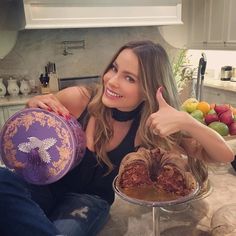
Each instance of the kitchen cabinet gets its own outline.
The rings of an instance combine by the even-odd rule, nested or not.
[[[16,0],[10,0],[12,1],[6,0],[1,0],[0,3],[0,59],[3,59],[12,49],[15,45],[17,39],[18,33],[19,28],[20,30],[20,1]]]
[[[208,102],[209,103],[225,104],[224,103],[230,104],[235,107],[236,107],[236,90],[235,92],[231,91],[224,90],[224,89],[208,87],[204,86],[203,93],[203,100]]]
[[[236,32],[234,29],[236,22],[236,16],[234,13],[234,9],[236,9],[236,0],[191,0],[189,7],[191,17],[189,18],[190,22],[189,35],[188,47],[195,49],[221,49],[225,50],[230,49],[236,49]]]
[[[7,120],[9,118],[14,114],[24,108],[26,106],[23,104],[19,104],[21,105],[14,105],[0,106],[0,128],[2,127]]]
[[[59,28],[79,28],[100,27],[135,26],[165,25],[176,24],[181,24],[181,4],[182,0],[125,0],[115,1],[99,0],[101,1],[89,0],[85,1],[81,0],[69,0],[65,1],[59,0],[23,0],[23,5],[24,9],[22,17],[23,23],[22,27],[25,29],[36,29]]]

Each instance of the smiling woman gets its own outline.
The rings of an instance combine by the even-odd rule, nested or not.
[[[54,112],[68,120],[74,115],[81,124],[86,136],[86,150],[81,162],[69,172],[55,183],[42,186],[30,185],[13,172],[0,168],[0,232],[4,235],[27,236],[56,235],[60,234],[69,236],[82,235],[96,235],[106,222],[109,215],[110,206],[114,200],[114,192],[112,186],[113,181],[117,175],[122,159],[128,154],[135,151],[141,146],[149,150],[159,148],[168,151],[173,149],[184,150],[190,164],[190,169],[200,184],[207,177],[204,160],[212,160],[226,162],[233,160],[233,153],[222,138],[209,128],[203,125],[187,113],[178,110],[178,94],[170,63],[166,52],[160,45],[150,41],[133,41],[125,44],[114,55],[101,76],[100,84],[95,86],[88,85],[66,88],[55,94],[51,94],[36,96],[29,100],[27,104],[29,108],[39,108]],[[86,209],[80,214],[74,214],[77,209]],[[55,126],[55,130],[62,128]]]

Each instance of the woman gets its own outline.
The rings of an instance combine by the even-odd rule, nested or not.
[[[178,111],[177,92],[167,54],[161,46],[148,41],[129,42],[121,47],[109,63],[102,76],[101,86],[95,89],[91,87],[72,87],[61,91],[54,95],[37,96],[28,101],[28,107],[37,107],[55,112],[67,118],[72,115],[78,118],[84,128],[87,139],[87,147],[85,155],[81,163],[56,183],[41,187],[28,184],[11,172],[1,168],[0,175],[0,229],[4,235],[84,235],[96,235],[106,221],[109,213],[109,209],[114,200],[114,193],[112,189],[112,181],[117,174],[121,160],[127,153],[135,151],[140,145],[148,148],[182,146],[193,160],[194,165],[201,169],[203,160],[228,162],[234,160],[232,151],[217,133],[197,121],[185,112]],[[186,139],[186,134],[192,137]]]

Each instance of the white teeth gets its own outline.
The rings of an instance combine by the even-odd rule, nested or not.
[[[115,93],[108,89],[107,88],[107,93],[112,96],[119,97],[123,97]]]

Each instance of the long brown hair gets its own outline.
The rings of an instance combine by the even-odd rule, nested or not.
[[[132,41],[134,42],[129,42],[121,47],[115,54],[103,72],[102,77],[109,70],[121,51],[127,49],[131,49],[138,59],[139,63],[139,77],[144,96],[144,103],[141,114],[140,123],[137,133],[141,139],[141,145],[149,149],[159,147],[164,144],[165,148],[170,148],[174,142],[178,142],[180,135],[178,134],[173,135],[169,138],[163,139],[154,135],[150,130],[146,128],[146,121],[148,117],[159,109],[156,99],[156,91],[161,85],[163,88],[163,96],[169,105],[179,110],[179,99],[175,79],[173,78],[172,69],[168,56],[166,52],[161,45],[153,43],[152,41]],[[99,160],[104,162],[108,167],[108,173],[112,170],[113,166],[106,153],[106,146],[113,134],[113,130],[109,121],[111,117],[111,110],[102,103],[102,97],[104,89],[102,85],[95,96],[90,103],[88,108],[91,115],[96,118],[94,141],[94,148]]]
[[[107,72],[122,50],[131,49],[137,57],[139,62],[139,77],[144,96],[144,106],[141,114],[140,125],[138,130],[138,134],[141,138],[142,145],[148,148],[153,148],[157,146],[157,141],[155,136],[145,126],[146,121],[150,114],[158,110],[158,105],[156,101],[156,91],[161,85],[164,89],[164,96],[167,102],[173,107],[178,108],[178,101],[176,98],[177,91],[172,74],[171,66],[167,55],[165,51],[161,46],[150,41],[133,41],[135,42],[130,42],[124,45],[115,53],[110,62],[105,69],[102,76]],[[96,117],[96,121],[94,141],[94,148],[100,161],[103,161],[108,167],[110,172],[113,168],[112,164],[106,155],[105,144],[108,143],[113,134],[113,130],[110,124],[109,120],[111,116],[111,110],[102,104],[103,86],[101,86],[97,92],[96,96],[93,98],[88,107],[90,114]]]

